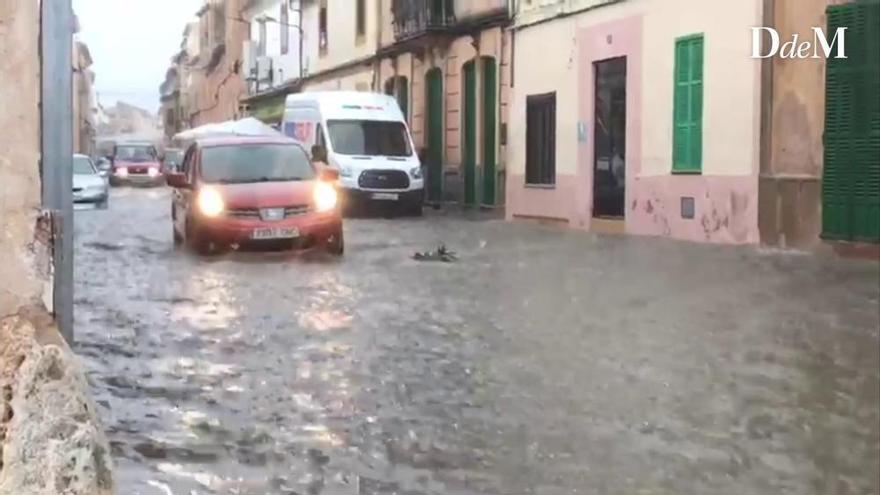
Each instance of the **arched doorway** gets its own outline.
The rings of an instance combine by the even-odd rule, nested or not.
[[[442,71],[438,68],[432,68],[426,74],[426,128],[427,134],[425,143],[426,147],[428,199],[432,201],[442,201],[443,156],[443,135],[444,131],[443,104],[443,78]]]

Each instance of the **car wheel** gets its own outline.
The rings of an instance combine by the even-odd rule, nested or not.
[[[97,209],[102,210],[107,210],[109,206],[109,199],[105,199],[96,204]]]
[[[210,255],[213,251],[214,243],[205,235],[199,232],[195,225],[193,225],[191,221],[186,221],[186,231],[185,240],[187,244],[192,250],[201,255]]]
[[[344,235],[341,231],[327,239],[326,248],[327,252],[335,256],[343,256],[345,249]]]

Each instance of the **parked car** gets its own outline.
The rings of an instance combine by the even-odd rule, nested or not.
[[[272,244],[299,250],[318,248],[335,255],[342,255],[344,251],[343,223],[339,207],[336,185],[338,174],[335,170],[317,171],[303,148],[294,141],[282,136],[269,137],[215,137],[198,140],[187,149],[181,171],[167,174],[167,183],[174,188],[171,212],[173,238],[177,244],[187,243],[200,253],[208,253],[231,246]]]
[[[97,157],[94,161],[96,167],[100,174],[106,178],[108,178],[112,172],[112,163],[110,159],[102,156],[101,157]]]
[[[167,148],[162,161],[163,168],[166,173],[179,171],[183,158],[184,154],[183,150],[175,148]]]
[[[387,95],[362,92],[329,91],[291,94],[287,97],[282,127],[285,135],[293,138],[308,149],[321,149],[326,151],[327,164],[340,173],[340,189],[349,208],[366,201],[396,204],[412,214],[421,214],[424,197],[424,181],[422,167],[414,148],[406,121],[395,99]]]
[[[85,155],[75,154],[73,157],[73,187],[72,196],[75,204],[92,204],[101,209],[107,209],[109,200],[109,187],[106,175],[101,173],[89,157]]]
[[[159,160],[155,146],[149,143],[118,143],[113,147],[111,184],[115,186],[124,184],[143,185],[160,185],[164,183],[163,167]]]

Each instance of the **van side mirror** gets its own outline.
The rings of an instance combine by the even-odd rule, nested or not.
[[[335,182],[339,180],[340,175],[338,170],[331,168],[325,168],[319,173],[320,180],[327,182]]]
[[[166,174],[166,181],[169,186],[173,188],[180,189],[190,189],[191,186],[187,180],[185,174],[176,172]]]

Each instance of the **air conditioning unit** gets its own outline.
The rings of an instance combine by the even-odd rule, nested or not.
[[[260,83],[272,83],[273,75],[273,60],[270,56],[257,57],[257,81]]]
[[[243,41],[243,53],[242,58],[243,66],[243,70],[241,74],[245,81],[252,81],[257,79],[257,42],[251,40]]]

